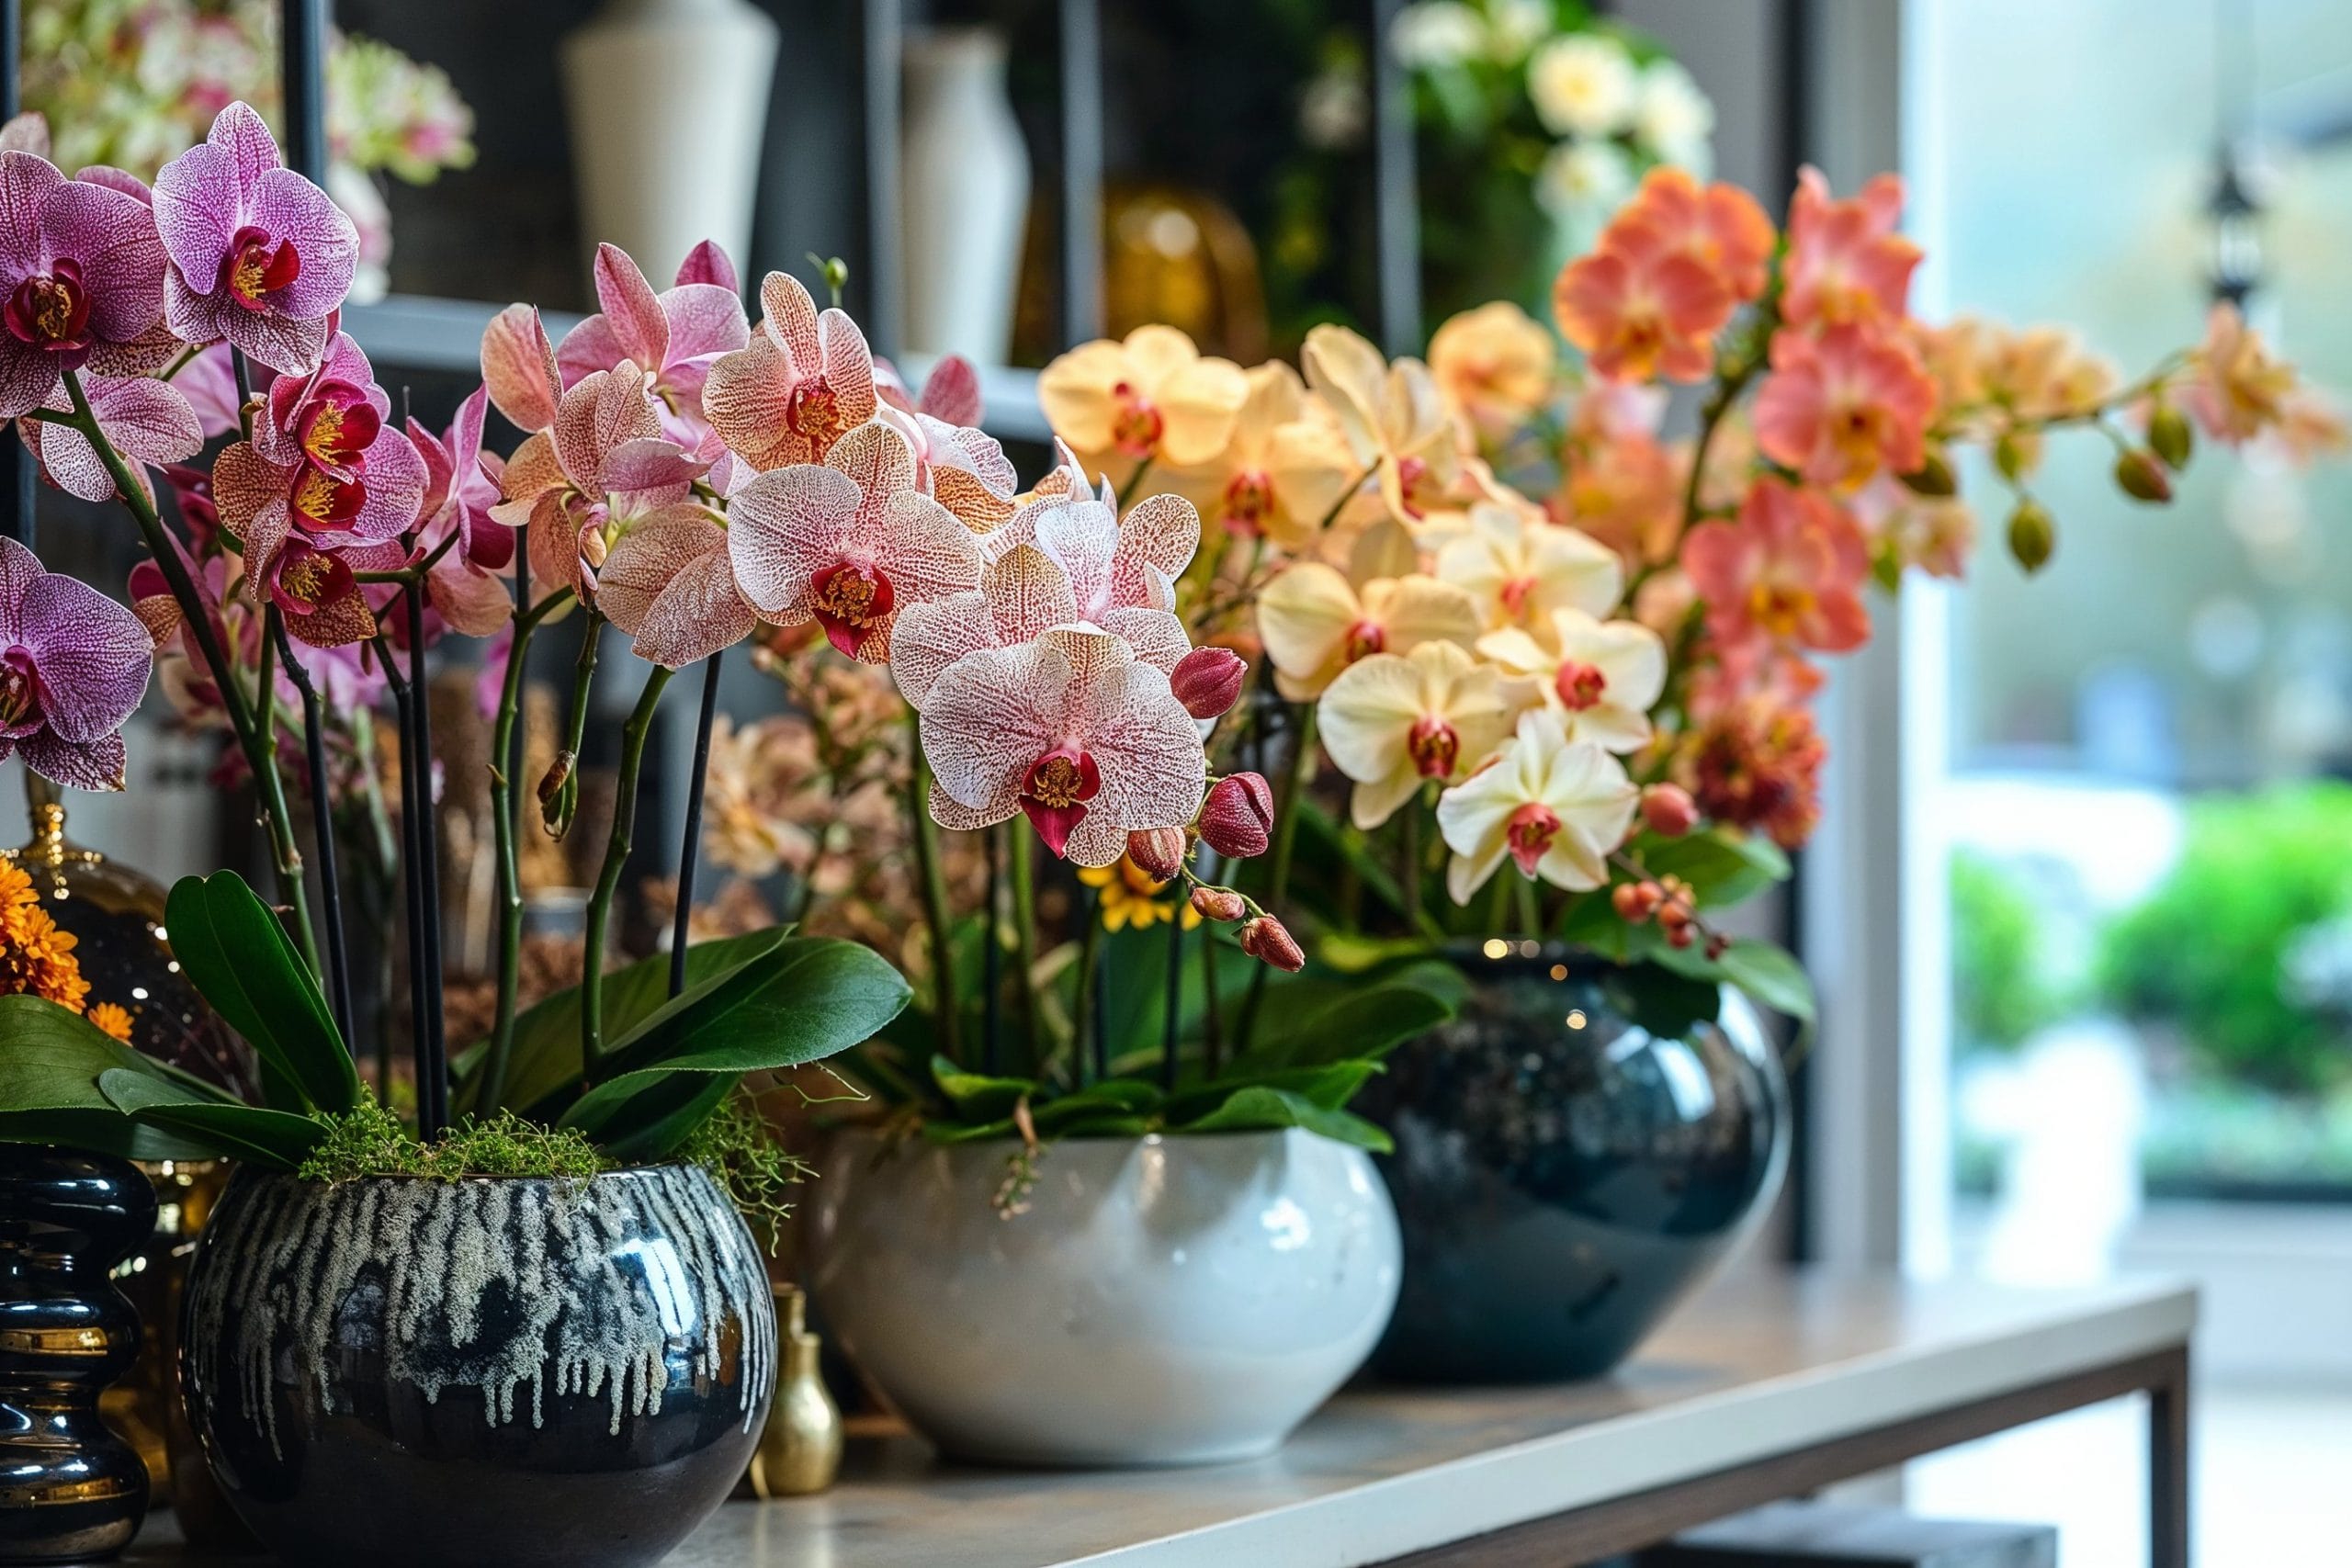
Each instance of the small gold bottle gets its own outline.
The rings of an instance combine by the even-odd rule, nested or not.
[[[805,1296],[797,1287],[783,1283],[774,1287],[782,1343],[782,1376],[748,1473],[753,1491],[762,1499],[815,1494],[831,1487],[838,1474],[843,1448],[843,1417],[819,1373],[820,1338],[807,1329]]]

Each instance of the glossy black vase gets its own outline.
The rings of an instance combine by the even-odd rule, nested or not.
[[[139,1533],[151,1488],[146,1467],[136,1450],[104,1426],[98,1409],[99,1393],[129,1369],[141,1345],[137,1313],[107,1277],[108,1269],[138,1246],[154,1224],[156,1202],[147,1176],[127,1160],[32,1145],[0,1144],[0,1564],[85,1562],[113,1556]]]
[[[718,1505],[742,1474],[764,1421],[777,1369],[775,1317],[762,1256],[729,1199],[701,1168],[668,1165],[576,1180],[376,1179],[327,1186],[241,1170],[206,1226],[187,1285],[181,1367],[191,1421],[229,1501],[284,1562],[369,1568],[630,1568],[665,1556]]]
[[[1785,1079],[1756,1014],[1741,995],[1645,965],[1622,967],[1564,950],[1523,956],[1515,943],[1505,956],[1456,955],[1472,988],[1456,1019],[1394,1053],[1362,1108],[1390,1129],[1397,1147],[1382,1164],[1404,1228],[1405,1272],[1401,1301],[1373,1364],[1386,1375],[1420,1380],[1473,1382],[1553,1381],[1597,1375],[1615,1367],[1730,1250],[1777,1190],[1785,1170],[1790,1122]]]

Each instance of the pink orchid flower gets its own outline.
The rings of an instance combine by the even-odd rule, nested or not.
[[[544,387],[528,392],[509,387],[509,396],[544,402],[552,413],[548,423],[530,435],[508,460],[500,481],[505,500],[491,511],[494,519],[510,527],[526,526],[533,578],[541,584],[569,586],[584,603],[596,603],[600,571],[612,549],[638,523],[686,500],[709,466],[662,434],[659,418],[646,394],[646,372],[627,359],[615,369],[594,371],[560,395],[552,353],[543,358]],[[494,378],[489,394],[514,418]],[[491,361],[491,338],[485,337],[485,366]]]
[[[447,547],[427,573],[428,599],[444,621],[466,637],[488,637],[506,622],[512,610],[511,594],[502,574],[514,557],[514,536],[491,514],[502,498],[494,470],[481,449],[488,389],[479,387],[460,406],[447,432],[437,435],[412,417],[407,434],[425,466],[426,480],[414,550],[420,559]]]
[[[198,416],[175,386],[151,378],[91,376],[83,387],[101,432],[152,499],[144,466],[173,464],[196,454],[203,445],[204,432]],[[102,502],[116,498],[117,485],[96,451],[79,429],[44,420],[21,420],[17,429],[52,484],[82,500]],[[62,389],[51,389],[44,407],[65,412],[71,407]]]
[[[314,373],[278,377],[269,387],[249,440],[224,448],[213,466],[213,496],[224,527],[240,540],[248,591],[280,605],[291,635],[314,646],[334,646],[374,635],[375,617],[357,591],[353,570],[396,569],[407,558],[396,540],[416,523],[426,487],[425,460],[390,419],[390,400],[375,381],[365,355],[347,335],[337,333]]]
[[[721,249],[707,241],[686,261],[673,288],[656,295],[634,260],[616,245],[599,245],[593,278],[602,309],[568,333],[556,355],[563,386],[573,387],[588,374],[630,361],[647,373],[647,386],[665,431],[684,446],[694,446],[707,429],[701,396],[711,367],[722,355],[745,348],[751,336],[744,308],[732,282],[695,281],[700,277],[733,276],[733,269]]]
[[[895,368],[886,361],[876,361],[875,376],[879,404],[876,417],[905,434],[917,457],[917,488],[935,498],[968,527],[980,534],[992,530],[1012,514],[1019,484],[1016,472],[999,442],[977,428],[983,412],[977,371],[962,357],[949,355],[935,364],[918,400],[910,400]]]
[[[878,405],[870,351],[856,323],[838,308],[819,312],[807,288],[786,273],[771,272],[762,283],[763,322],[745,348],[721,356],[711,367],[703,392],[704,413],[727,447],[760,472],[820,461],[836,441],[874,418]]]
[[[50,400],[65,370],[79,370],[96,356],[137,342],[156,326],[163,310],[164,255],[153,212],[144,203],[107,181],[71,178],[33,152],[0,151],[0,419],[18,416]]]
[[[241,100],[221,109],[206,141],[163,166],[154,188],[154,220],[171,264],[164,281],[165,320],[183,340],[200,344],[224,339],[249,357],[283,374],[305,374],[317,365],[328,347],[331,315],[339,309],[351,285],[360,248],[355,226],[316,185],[287,167],[262,118]]]
[[[888,661],[893,623],[903,610],[977,587],[983,562],[979,540],[937,501],[915,489],[915,460],[910,445],[897,430],[878,423],[860,426],[833,444],[822,464],[798,464],[757,475],[730,499],[727,543],[741,593],[762,616],[788,626],[815,618],[837,650],[866,663]]]
[[[1708,631],[1721,644],[1736,647],[1759,638],[1780,647],[1846,652],[1868,639],[1871,620],[1860,592],[1869,572],[1868,546],[1854,517],[1821,494],[1767,476],[1751,489],[1736,520],[1708,521],[1691,531],[1682,546],[1681,564],[1706,606]]]
[[[662,508],[631,526],[614,546],[598,576],[598,606],[616,626],[633,637],[637,657],[675,671],[749,637],[758,615],[738,587],[729,548],[729,532],[707,508],[690,502]]]
[[[1196,817],[1205,791],[1205,761],[1197,723],[1176,698],[1164,671],[1136,660],[1127,643],[1108,632],[1060,626],[1021,646],[975,651],[941,674],[920,713],[920,740],[938,780],[929,805],[933,818],[950,829],[975,830],[1024,813],[1050,852],[1082,866],[1108,865],[1120,859],[1131,831],[1185,827]]]
[[[134,613],[74,577],[47,572],[32,551],[12,540],[0,539],[0,759],[19,752],[31,771],[54,783],[93,791],[124,788],[126,755],[119,731],[145,694],[155,646]]]
[[[1809,166],[1800,170],[1799,184],[1790,204],[1781,318],[1792,326],[1894,323],[1905,318],[1909,280],[1924,254],[1916,243],[1895,231],[1905,197],[1900,176],[1884,173],[1870,180],[1854,198],[1833,199],[1826,179],[1818,169]]]
[[[1900,336],[1839,324],[1815,337],[1786,329],[1775,334],[1770,348],[1771,369],[1758,396],[1752,419],[1758,446],[1765,456],[1793,470],[1809,482],[1850,491],[1882,471],[1900,475],[1914,472],[1925,462],[1925,433],[1935,411],[1936,389],[1916,350]]]

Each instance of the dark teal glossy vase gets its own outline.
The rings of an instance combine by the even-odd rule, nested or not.
[[[1758,1018],[1738,992],[1686,979],[1652,965],[1621,966],[1563,950],[1524,954],[1516,943],[1503,957],[1454,954],[1472,986],[1456,1019],[1393,1053],[1362,1107],[1392,1132],[1396,1148],[1382,1164],[1404,1228],[1405,1275],[1400,1303],[1373,1364],[1389,1377],[1454,1382],[1521,1382],[1594,1377],[1613,1369],[1744,1237],[1784,1179],[1791,1127],[1786,1080]]]
[[[149,1178],[129,1160],[56,1148],[0,1143],[0,1564],[78,1562],[115,1556],[133,1539],[143,1521],[151,1488],[148,1471],[138,1451],[107,1427],[98,1412],[99,1394],[130,1366],[141,1347],[141,1323],[130,1303],[108,1279],[108,1269],[141,1244],[155,1223],[156,1202]]]

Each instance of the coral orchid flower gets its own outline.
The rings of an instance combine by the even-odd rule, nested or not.
[[[1788,330],[1775,334],[1770,352],[1772,368],[1758,396],[1753,417],[1757,444],[1766,457],[1799,473],[1806,481],[1849,491],[1882,471],[1900,476],[1917,471],[1925,460],[1925,433],[1935,411],[1936,387],[1912,346],[1900,337],[1873,334],[1852,325],[1839,325],[1814,337]]]
[[[1873,177],[1852,199],[1833,199],[1825,175],[1810,165],[1803,170],[1790,206],[1781,316],[1790,325],[1892,324],[1905,319],[1909,280],[1923,254],[1917,245],[1894,231],[1905,198],[1902,180],[1890,173]]]
[[[1604,379],[1698,381],[1713,367],[1713,337],[1728,320],[1737,300],[1717,274],[1653,228],[1613,224],[1602,247],[1564,267],[1554,287],[1554,309],[1564,337],[1586,354],[1592,373]]]
[[[1868,546],[1854,517],[1823,495],[1767,476],[1757,482],[1735,520],[1712,520],[1692,530],[1684,542],[1681,563],[1707,608],[1709,632],[1723,644],[1738,645],[1758,638],[1781,646],[1836,652],[1858,648],[1869,637],[1870,618],[1860,593],[1868,571]]]
[[[1760,296],[1769,278],[1769,265],[1777,237],[1772,224],[1754,197],[1732,184],[1719,182],[1702,186],[1688,171],[1669,164],[1651,169],[1633,200],[1615,221],[1648,229],[1668,251],[1689,256],[1713,275],[1734,298],[1744,302]]]

